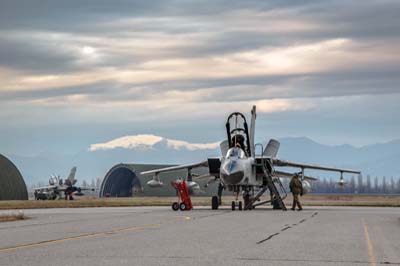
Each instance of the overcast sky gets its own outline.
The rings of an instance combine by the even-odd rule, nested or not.
[[[257,132],[259,141],[272,137],[305,136],[326,144],[350,144],[358,146],[400,138],[400,50],[400,1],[394,1],[183,1],[29,1],[1,0],[0,8],[0,152],[30,155],[47,151],[75,152],[87,149],[90,144],[104,142],[127,135],[150,134],[197,143],[208,143],[217,141],[224,137],[224,120],[229,112],[242,111],[248,114],[253,104],[258,107]]]

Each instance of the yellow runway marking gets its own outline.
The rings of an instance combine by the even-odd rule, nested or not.
[[[368,249],[369,258],[370,260],[370,264],[371,266],[375,266],[375,256],[373,247],[369,234],[368,227],[364,219],[362,219],[363,224],[364,228],[365,237]]]
[[[69,237],[60,239],[50,240],[40,242],[36,243],[20,245],[12,247],[4,248],[0,248],[0,252],[12,251],[26,248],[37,247],[55,243],[60,243],[72,240],[76,240],[81,239],[90,238],[109,235],[121,232],[136,231],[153,228],[159,228],[161,224],[151,224],[153,225],[148,225],[131,227],[115,229],[110,231],[94,233],[82,235]]]

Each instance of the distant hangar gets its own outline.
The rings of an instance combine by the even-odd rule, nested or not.
[[[146,164],[126,164],[122,163],[114,166],[107,172],[102,182],[100,190],[99,197],[131,197],[136,195],[147,196],[176,196],[175,190],[171,187],[170,182],[179,178],[187,177],[187,170],[181,170],[173,172],[160,174],[160,177],[165,186],[158,188],[151,188],[146,186],[147,182],[153,178],[151,175],[143,176],[139,174],[141,172],[165,167],[174,166],[172,165]],[[200,174],[207,173],[207,168],[202,169],[200,168],[195,170]]]
[[[0,154],[0,200],[28,200],[28,195],[26,185],[23,178],[21,174],[15,165],[8,159],[4,156]]]

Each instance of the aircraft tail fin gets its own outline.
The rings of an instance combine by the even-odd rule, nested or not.
[[[71,170],[69,175],[67,179],[72,183],[70,184],[74,184],[76,169],[77,171],[77,167],[73,167]]]
[[[256,112],[256,106],[253,106],[252,110],[251,111],[251,117],[250,132],[249,136],[250,140],[250,148],[251,156],[254,157],[255,155],[255,130]]]
[[[226,156],[227,153],[229,148],[229,144],[228,140],[225,140],[221,142],[220,145],[221,156]]]
[[[279,150],[280,144],[280,142],[276,140],[272,139],[271,138],[267,145],[265,149],[264,148],[263,156],[274,158],[275,158]]]

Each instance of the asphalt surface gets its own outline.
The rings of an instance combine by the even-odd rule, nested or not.
[[[232,265],[400,265],[400,208],[336,207],[309,207],[301,212],[285,211],[274,211],[270,209],[262,209],[250,211],[232,211],[228,209],[213,211],[208,208],[200,208],[187,212],[175,212],[166,207],[129,207],[127,208],[94,208],[23,210],[31,219],[23,221],[0,223],[0,265],[75,265]]]

